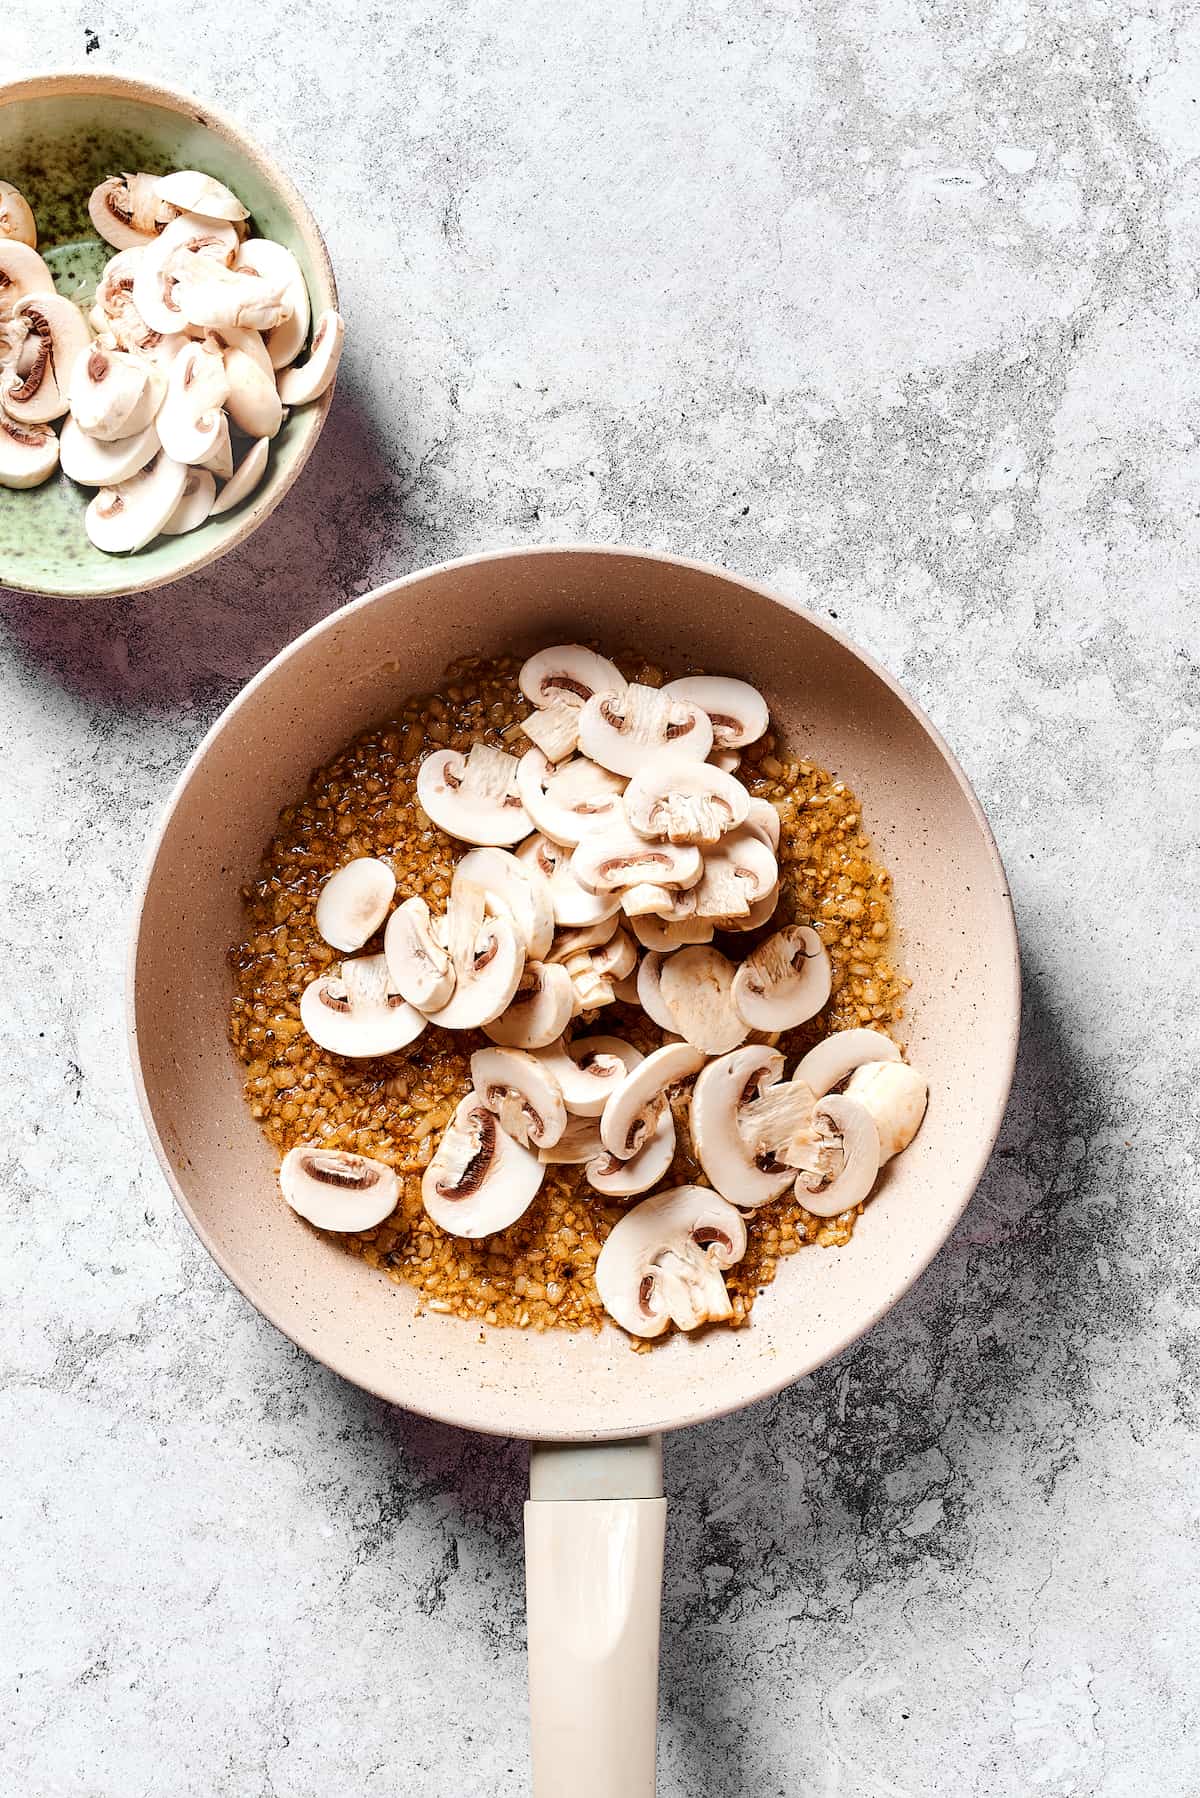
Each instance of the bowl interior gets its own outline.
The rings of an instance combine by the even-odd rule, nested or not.
[[[906,1288],[941,1244],[966,1204],[998,1129],[1010,1081],[1017,1025],[1016,946],[1003,873],[982,816],[956,766],[896,687],[810,617],[716,572],[631,552],[509,552],[413,576],[342,611],[287,650],[234,702],[191,765],[153,853],[131,973],[132,1025],[152,1132],[187,1213],[214,1256],[260,1309],[300,1345],[354,1381],[402,1405],[480,1430],[559,1437],[613,1436],[696,1421],[775,1390],[823,1362],[873,1322]],[[302,791],[310,769],[411,691],[429,685],[454,655],[582,638],[747,677],[763,688],[785,741],[845,776],[859,794],[877,849],[894,874],[904,962],[913,981],[907,1032],[911,1056],[928,1070],[933,1097],[914,1147],[892,1164],[845,1251],[807,1250],[784,1262],[745,1330],[678,1337],[637,1358],[616,1328],[594,1335],[480,1330],[449,1317],[415,1315],[415,1298],[299,1221],[278,1198],[272,1154],[246,1110],[226,1029],[230,984],[223,957],[239,928],[238,884],[250,876],[279,809]]]
[[[309,287],[314,314],[336,302],[319,234],[297,196],[245,140],[197,106],[169,95],[151,98],[132,84],[99,77],[82,92],[52,78],[0,91],[0,176],[19,186],[35,212],[40,252],[50,265],[58,291],[89,304],[101,269],[114,251],[98,239],[88,219],[87,201],[95,185],[113,173],[197,168],[225,182],[250,209],[253,231],[283,243],[297,257]],[[275,439],[265,481],[243,505],[181,537],[161,537],[131,557],[113,558],[93,548],[86,535],[82,518],[92,490],[78,487],[61,473],[32,491],[0,492],[0,584],[65,595],[102,594],[161,584],[208,560],[246,534],[247,514],[260,519],[286,490],[320,428],[327,407],[319,404],[294,410]]]

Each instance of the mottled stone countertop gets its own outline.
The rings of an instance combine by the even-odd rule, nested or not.
[[[302,627],[384,579],[477,546],[590,538],[667,547],[770,581],[830,617],[890,665],[950,737],[989,812],[1010,872],[1024,949],[1026,1019],[1015,1094],[996,1158],[959,1232],[914,1293],[839,1362],[770,1403],[667,1444],[671,1506],[661,1742],[663,1794],[774,1798],[1190,1798],[1200,1787],[1195,1635],[1197,1383],[1197,580],[1200,551],[1200,13],[1194,5],[1001,0],[932,8],[903,0],[677,0],[221,9],[51,0],[5,17],[0,69],[97,66],[167,79],[223,106],[294,173],[328,236],[351,332],[334,410],[316,457],[282,512],[238,554],[160,596],[82,606],[3,596],[0,678],[4,1239],[1,1791],[27,1798],[517,1798],[527,1783],[520,1517],[526,1453],[391,1412],[304,1360],[227,1286],[177,1213],[135,1117],[121,1031],[122,946],[140,845],[190,747],[236,688]]]

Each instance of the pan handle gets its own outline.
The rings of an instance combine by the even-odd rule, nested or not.
[[[579,1445],[534,1445],[531,1452],[530,1497],[525,1509],[528,1641],[534,1798],[654,1798],[660,1616],[666,1503],[662,1495],[661,1437]]]

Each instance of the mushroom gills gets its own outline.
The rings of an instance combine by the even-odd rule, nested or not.
[[[432,1220],[449,1234],[468,1239],[480,1239],[508,1227],[525,1213],[541,1186],[545,1169],[538,1156],[509,1136],[478,1094],[473,1092],[461,1101],[423,1176],[421,1189],[424,1208]]]
[[[522,694],[537,708],[550,709],[556,706],[565,706],[578,712],[596,693],[620,693],[626,686],[624,678],[613,663],[596,652],[577,644],[556,645],[538,652],[523,663],[518,679]]]
[[[829,1095],[815,1102],[812,1115],[814,1141],[799,1151],[795,1194],[800,1203],[815,1216],[834,1217],[854,1208],[868,1197],[880,1166],[880,1141],[874,1119],[865,1106],[844,1095]]]
[[[309,982],[300,999],[300,1021],[311,1039],[328,1052],[354,1059],[392,1054],[408,1046],[425,1028],[426,1018],[392,989],[384,955],[343,960],[339,976],[323,975]]]
[[[673,1323],[684,1332],[729,1317],[733,1311],[722,1274],[744,1256],[747,1241],[745,1223],[735,1208],[717,1194],[701,1186],[686,1185],[660,1192],[636,1205],[614,1226],[600,1251],[595,1272],[597,1290],[608,1313],[633,1335],[649,1339],[660,1335]]]
[[[558,1141],[567,1125],[567,1113],[561,1089],[546,1065],[527,1052],[504,1047],[476,1051],[470,1061],[472,1084],[482,1100],[495,1113],[505,1132],[524,1147],[548,1148]]]
[[[633,776],[649,754],[669,753],[683,759],[703,762],[712,748],[712,728],[706,714],[696,705],[670,698],[661,690],[631,682],[618,692],[595,692],[583,705],[580,720],[580,744],[588,757],[616,773]]]

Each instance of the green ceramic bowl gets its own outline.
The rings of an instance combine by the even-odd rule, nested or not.
[[[250,209],[252,230],[285,244],[298,259],[309,287],[314,318],[338,302],[326,246],[306,205],[287,177],[231,125],[206,106],[173,91],[114,75],[70,73],[36,77],[0,86],[0,176],[17,184],[34,210],[42,253],[61,292],[89,303],[100,269],[114,251],[95,237],[86,204],[94,186],[112,173],[196,168],[230,186]],[[0,490],[0,585],[43,594],[80,597],[123,594],[164,585],[205,566],[241,542],[273,511],[297,477],[317,440],[332,401],[332,387],[318,402],[293,411],[273,443],[266,477],[244,504],[181,537],[161,537],[132,556],[107,556],[89,544],[83,517],[92,490],[77,486],[60,473],[40,487],[29,491]]]

